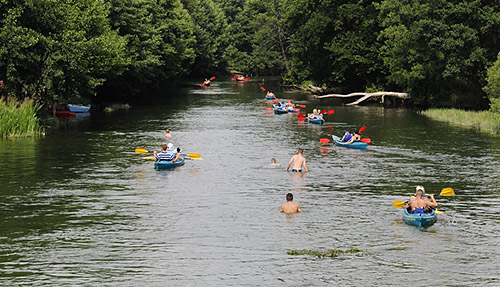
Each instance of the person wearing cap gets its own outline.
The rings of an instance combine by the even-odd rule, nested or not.
[[[432,208],[436,208],[438,205],[435,199],[433,194],[429,194],[429,198],[424,198],[423,195],[425,194],[425,190],[423,186],[417,186],[416,189],[416,193],[415,197],[412,197],[409,202],[406,203],[405,208],[410,208],[409,212],[414,213],[428,213],[429,211],[429,207]]]
[[[300,212],[302,211],[300,205],[300,204],[293,202],[293,195],[292,193],[288,193],[286,196],[286,198],[287,202],[282,204],[280,210],[281,212],[288,213],[293,213]]]

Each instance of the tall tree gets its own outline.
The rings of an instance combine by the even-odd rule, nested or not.
[[[225,50],[229,42],[229,34],[228,25],[221,7],[212,0],[204,0],[203,2],[199,0],[183,0],[184,7],[189,11],[194,23],[194,34],[196,38],[195,52],[196,56],[192,69],[191,75],[203,76],[207,76],[217,72],[224,73],[227,67],[227,63],[224,58]]]
[[[381,22],[384,28],[380,38],[384,43],[381,49],[385,65],[389,72],[389,81],[411,93],[412,97],[417,104],[425,105],[467,107],[485,106],[487,101],[481,88],[485,84],[486,68],[491,60],[491,53],[487,44],[490,40],[484,37],[499,37],[498,28],[492,25],[491,21],[498,23],[498,20],[488,17],[492,15],[492,9],[498,11],[498,2],[495,8],[478,0],[474,1],[459,2],[442,0],[432,1],[409,1],[383,0],[379,6]]]
[[[287,4],[288,10],[287,16],[288,30],[293,32],[290,37],[292,42],[291,50],[293,65],[290,77],[296,81],[312,80],[319,85],[325,84],[330,87],[335,87],[349,91],[363,90],[367,85],[380,84],[381,78],[381,64],[378,54],[377,34],[380,29],[375,20],[378,12],[371,1],[338,1],[330,0],[322,1],[288,0]]]
[[[96,88],[104,83],[107,77],[113,74],[120,74],[124,61],[123,55],[125,42],[116,32],[111,29],[108,19],[108,9],[103,0],[83,0],[67,1],[33,0],[31,1],[1,1],[0,6],[0,13],[2,21],[0,28],[0,77],[4,78],[10,93],[21,97],[28,96],[39,96],[43,91],[47,91],[48,96],[77,100],[81,96],[94,95]]]
[[[163,81],[170,81],[184,76],[190,72],[189,67],[193,63],[195,56],[194,48],[196,44],[196,40],[193,34],[194,25],[192,19],[187,11],[179,0],[160,0],[156,1],[138,0],[111,0],[111,6],[110,21],[112,25],[127,42],[127,55],[128,63],[123,76],[112,78],[105,87],[105,92],[117,94],[122,96],[135,95],[147,89],[157,87]]]

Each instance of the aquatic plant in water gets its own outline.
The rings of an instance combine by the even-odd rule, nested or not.
[[[468,111],[456,109],[428,109],[430,110],[423,111],[422,114],[432,119],[440,121],[449,123],[455,125],[473,128],[481,132],[484,132],[495,135],[500,135],[500,114],[489,111]]]
[[[303,250],[292,250],[287,252],[288,255],[308,255],[315,256],[319,258],[322,258],[329,257],[333,259],[337,257],[337,256],[341,254],[352,253],[357,253],[362,251],[356,248],[352,248],[354,249],[344,250],[334,249],[326,251]]]

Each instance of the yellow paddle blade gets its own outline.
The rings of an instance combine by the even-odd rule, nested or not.
[[[445,188],[441,191],[440,195],[446,196],[450,196],[455,195],[455,194],[454,190],[450,187],[446,188]]]
[[[200,154],[196,153],[190,153],[186,155],[189,157],[194,158],[200,158]]]
[[[405,204],[404,202],[400,200],[397,200],[393,202],[392,203],[395,208],[400,208],[404,206]]]
[[[138,148],[134,150],[136,151],[135,152],[140,154],[147,153],[149,152],[145,149],[139,148]]]
[[[436,209],[435,208],[435,213],[438,214],[444,214],[444,213]]]
[[[191,158],[191,160],[203,160],[203,158]]]
[[[149,159],[147,160],[154,159],[156,158],[154,156],[150,156],[148,157],[143,157],[143,159]]]

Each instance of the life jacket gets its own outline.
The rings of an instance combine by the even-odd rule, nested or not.
[[[425,207],[421,207],[423,208],[414,208],[414,209],[413,213],[416,214],[428,213],[427,212],[427,211]]]
[[[344,141],[347,142],[352,138],[352,135],[350,134],[346,134],[344,137]]]

